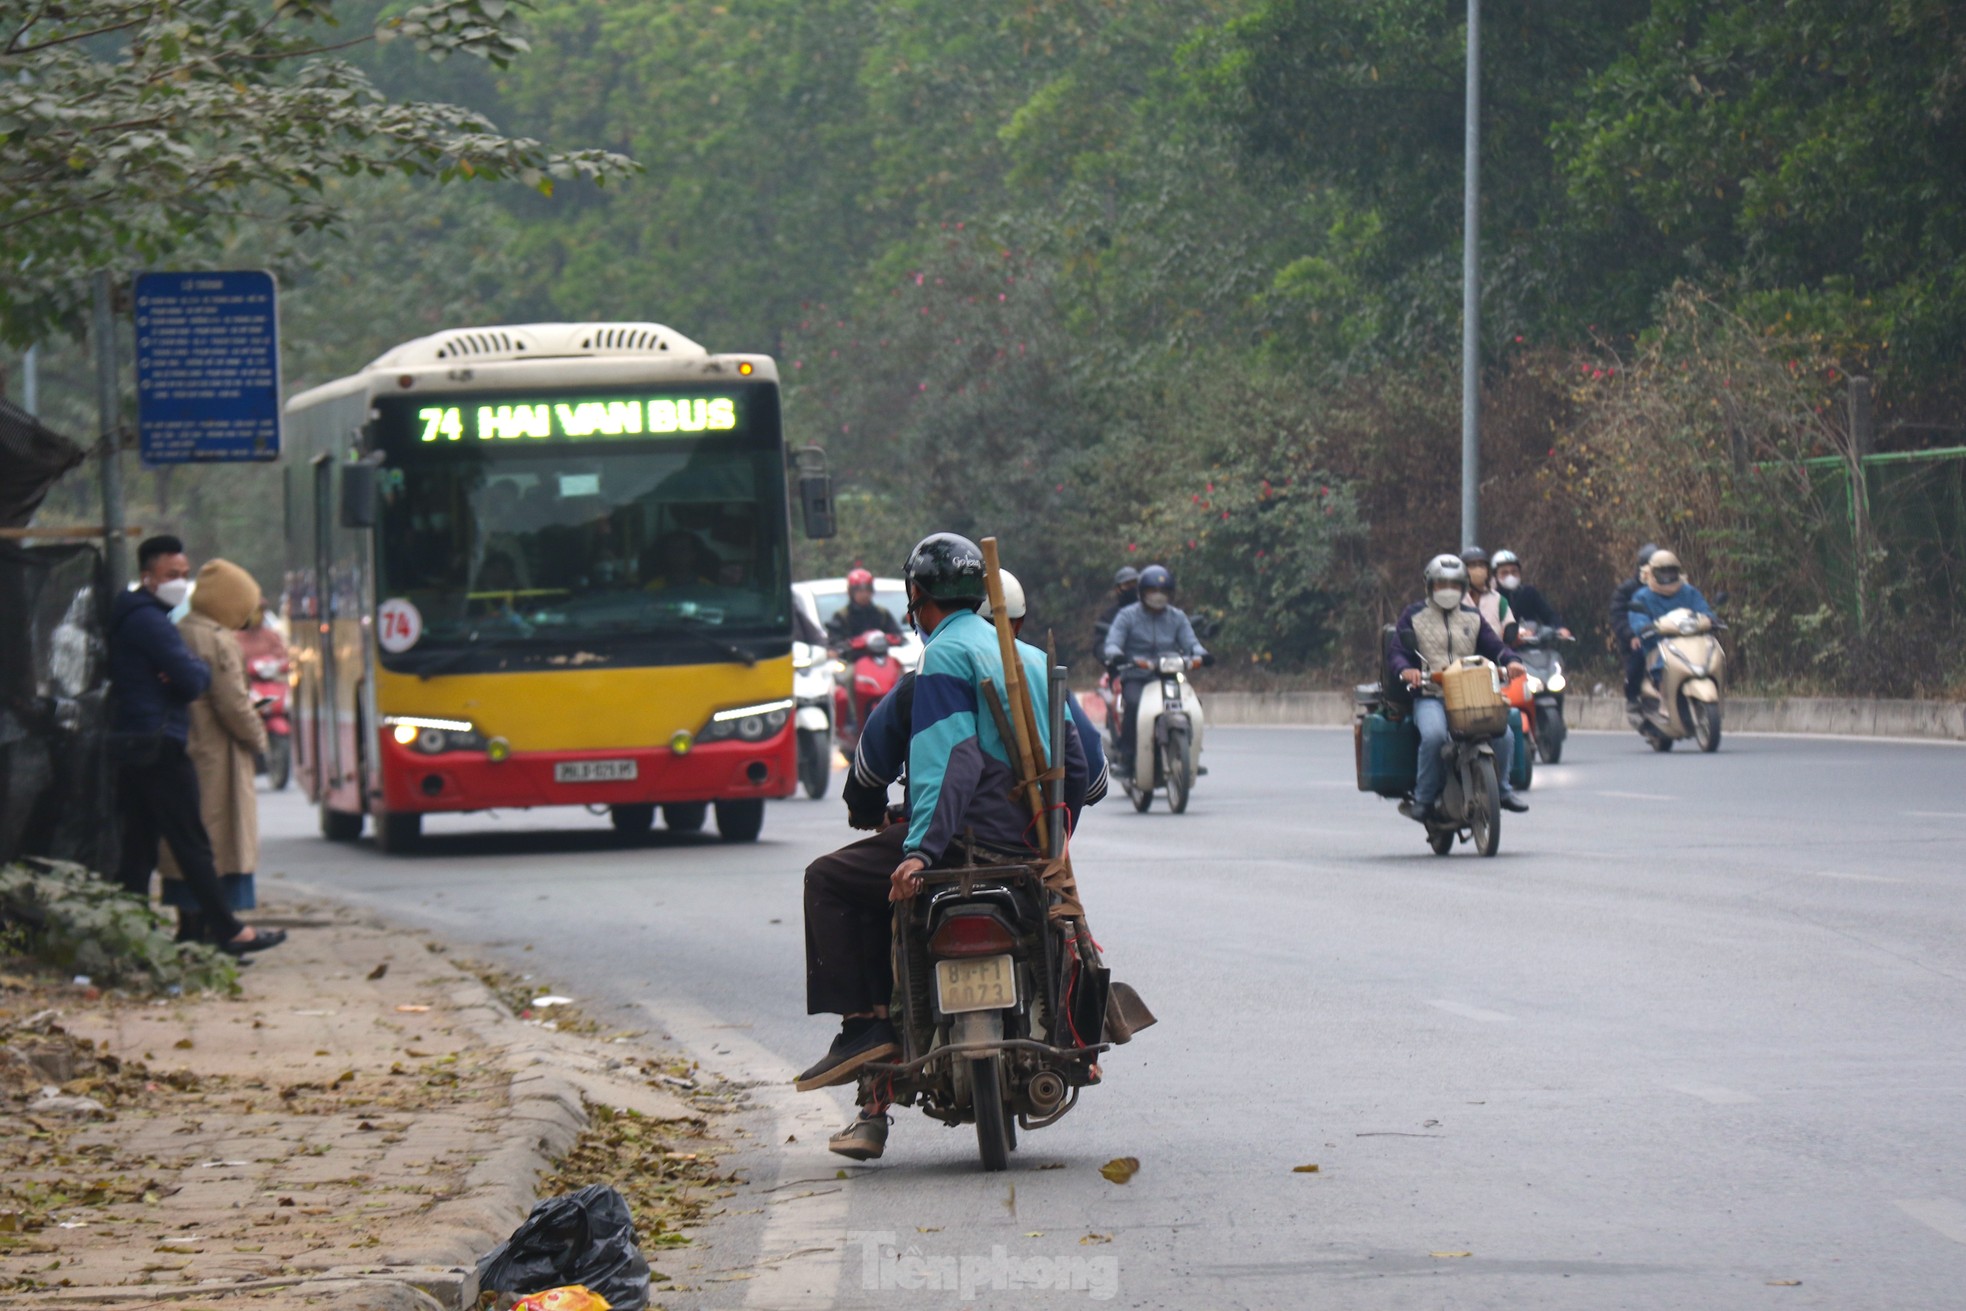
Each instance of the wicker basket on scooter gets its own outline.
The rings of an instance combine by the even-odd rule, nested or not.
[[[1494,667],[1485,661],[1471,661],[1455,665],[1438,675],[1450,729],[1455,735],[1479,738],[1494,737],[1507,729],[1509,705],[1497,685]]]

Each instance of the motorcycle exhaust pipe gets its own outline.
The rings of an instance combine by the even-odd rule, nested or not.
[[[1048,1115],[1063,1103],[1068,1091],[1065,1080],[1054,1071],[1043,1070],[1031,1077],[1024,1090],[1033,1118]]]

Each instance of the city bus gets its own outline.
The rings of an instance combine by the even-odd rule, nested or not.
[[[738,843],[757,839],[767,799],[791,795],[797,784],[792,691],[789,470],[776,368],[769,356],[716,354],[660,324],[543,324],[450,329],[398,345],[356,374],[299,394],[287,404],[283,446],[288,567],[283,586],[293,636],[295,767],[330,840],[354,841],[367,823],[382,850],[412,850],[426,814],[584,805],[630,836],[651,831],[658,811],[669,830],[699,831],[713,812],[719,836]],[[801,478],[808,533],[830,534],[830,509],[821,479]]]

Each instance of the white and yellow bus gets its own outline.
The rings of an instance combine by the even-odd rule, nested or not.
[[[366,816],[384,850],[412,848],[425,814],[558,805],[605,806],[624,834],[649,830],[659,809],[670,829],[700,830],[712,809],[725,840],[755,840],[767,798],[788,796],[797,784],[792,708],[788,469],[776,369],[769,356],[714,354],[660,324],[613,323],[449,329],[396,347],[356,374],[296,396],[286,408],[285,479],[289,570],[284,581],[297,675],[293,707],[297,770],[332,840],[359,837]],[[824,500],[806,516],[809,530],[830,533]]]

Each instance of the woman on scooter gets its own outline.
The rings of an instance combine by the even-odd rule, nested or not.
[[[1636,635],[1655,624],[1657,620],[1673,610],[1684,608],[1713,619],[1714,611],[1698,588],[1684,580],[1682,567],[1676,555],[1669,550],[1659,549],[1650,557],[1647,570],[1648,584],[1634,592],[1629,607],[1631,633]],[[1659,637],[1655,632],[1642,643],[1647,668],[1651,668]]]
[[[1406,607],[1397,621],[1398,640],[1392,644],[1387,661],[1395,677],[1403,681],[1413,696],[1413,716],[1420,735],[1416,784],[1412,800],[1401,804],[1401,813],[1424,823],[1444,789],[1445,777],[1441,753],[1450,740],[1446,709],[1427,673],[1444,669],[1462,658],[1478,654],[1503,669],[1522,662],[1469,601],[1469,569],[1457,555],[1443,554],[1431,560],[1424,571],[1429,597]],[[1513,735],[1506,730],[1493,739],[1502,809],[1526,813],[1529,805],[1515,794],[1510,782],[1513,757]]]

